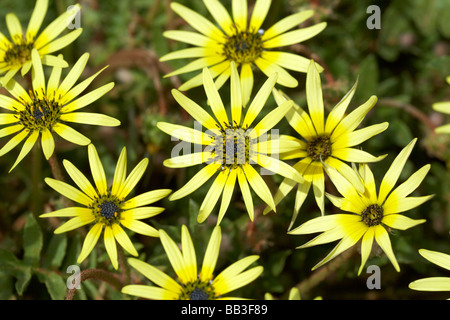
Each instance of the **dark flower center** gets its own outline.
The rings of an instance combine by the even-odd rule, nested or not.
[[[115,196],[109,193],[102,196],[94,200],[90,207],[94,213],[95,219],[95,223],[102,223],[107,225],[111,225],[115,223],[119,223],[121,216],[122,209],[121,208],[122,201],[121,201]]]
[[[222,163],[222,170],[226,168],[233,168],[244,164],[249,163],[251,149],[250,147],[252,143],[254,143],[253,139],[250,139],[249,134],[250,130],[243,129],[236,125],[234,126],[226,125],[225,128],[221,128],[221,135],[216,136],[216,139],[212,146],[213,146],[214,161],[217,163]]]
[[[98,208],[100,208],[100,215],[107,219],[110,220],[116,217],[120,210],[120,208],[113,202],[107,201],[98,205]]]
[[[362,219],[362,220],[368,227],[379,225],[381,222],[383,218],[383,208],[376,204],[374,204],[369,206],[361,213]]]
[[[25,107],[24,109],[18,112],[19,118],[20,123],[25,127],[31,130],[41,130],[45,128],[49,129],[59,120],[61,107],[58,103],[53,100],[47,100],[45,96],[41,99],[34,97],[31,103],[26,103],[22,101]]]
[[[34,43],[33,41],[31,42],[23,42],[19,44],[16,44],[12,42],[12,45],[7,49],[3,58],[6,63],[11,66],[18,65],[22,65],[26,62],[31,60],[31,52],[34,47]]]
[[[208,300],[209,296],[208,294],[201,289],[197,288],[195,288],[189,296],[190,298],[190,300]]]
[[[308,141],[307,148],[307,155],[314,161],[322,161],[326,159],[331,155],[332,151],[330,138],[327,136],[320,136],[315,138],[310,141]]]
[[[183,289],[179,296],[179,300],[214,300],[217,298],[215,293],[214,288],[211,284],[211,282],[202,282],[198,279],[194,281],[183,285]]]
[[[241,32],[227,38],[227,40],[223,46],[223,51],[228,60],[235,61],[237,65],[243,64],[250,63],[254,62],[257,58],[259,58],[263,50],[262,41],[261,37],[259,33],[252,33],[247,31],[245,32]]]

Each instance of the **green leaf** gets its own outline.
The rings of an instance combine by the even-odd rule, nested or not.
[[[61,276],[54,272],[38,271],[36,273],[40,282],[44,283],[52,300],[63,300],[66,294],[67,288],[65,282]]]
[[[63,234],[54,234],[51,239],[48,246],[44,259],[43,264],[43,268],[48,269],[55,268],[59,268],[61,265],[65,256],[67,247],[67,236],[64,232]]]
[[[359,70],[359,74],[358,87],[355,93],[354,101],[359,103],[364,102],[373,95],[377,95],[377,90],[379,79],[379,73],[377,60],[375,55],[371,54],[365,58],[361,62]]]
[[[23,261],[31,266],[37,266],[39,262],[41,254],[43,243],[43,237],[41,229],[37,222],[32,214],[29,214],[25,226],[23,239],[24,257]]]

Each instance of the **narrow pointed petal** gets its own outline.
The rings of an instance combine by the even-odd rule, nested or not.
[[[113,180],[113,184],[111,190],[111,194],[116,195],[117,195],[119,191],[122,187],[126,179],[127,163],[126,151],[126,147],[123,147],[118,160],[114,174]]]
[[[222,192],[229,174],[229,170],[221,170],[209,190],[204,199],[199,210],[199,213],[197,219],[197,223],[203,223],[210,214],[214,208]]]
[[[135,248],[130,239],[124,230],[117,224],[112,224],[112,231],[114,235],[114,237],[121,246],[130,254],[134,256],[138,256],[138,253]]]
[[[242,125],[244,127],[250,127],[251,125],[262,109],[267,101],[277,80],[277,74],[272,74],[265,82],[254,98],[250,105],[248,109]]]
[[[307,102],[309,110],[309,114],[311,118],[315,128],[318,135],[324,134],[324,109],[320,75],[316,68],[313,60],[312,59],[308,68],[307,76],[306,81],[306,92]]]
[[[223,191],[222,199],[219,212],[217,221],[217,225],[219,225],[228,208],[231,201],[231,197],[232,197],[237,177],[237,171],[235,170],[230,170],[230,172],[226,181]]]
[[[221,239],[222,235],[220,226],[216,226],[213,230],[204,255],[201,272],[200,271],[199,277],[201,281],[208,282],[212,280],[214,271],[217,261],[219,255]]]
[[[217,163],[213,163],[208,165],[203,168],[197,173],[181,188],[172,194],[169,198],[171,201],[179,199],[195,191],[201,186],[219,170],[222,164]]]
[[[419,249],[419,253],[426,259],[435,264],[447,270],[450,270],[450,255],[448,254],[442,253],[440,252],[423,249]]]
[[[159,230],[160,239],[169,260],[175,272],[180,279],[183,284],[188,282],[190,278],[186,272],[184,260],[183,256],[179,249],[177,245],[168,235],[163,229]]]
[[[90,230],[86,236],[86,237],[83,244],[81,252],[77,260],[77,263],[80,263],[84,261],[91,252],[95,246],[102,232],[103,226],[101,223],[96,223]]]
[[[92,185],[82,172],[74,166],[71,162],[67,160],[63,160],[63,164],[67,172],[72,179],[82,191],[88,195],[91,199],[94,199],[98,197],[97,193]]]
[[[271,4],[271,0],[257,0],[253,9],[249,27],[250,30],[254,30],[256,31],[260,29],[268,13]]]
[[[399,272],[400,268],[393,252],[390,239],[388,234],[386,230],[383,226],[379,225],[375,227],[375,239],[387,256],[393,265],[397,272]]]
[[[165,197],[171,193],[171,189],[160,189],[156,190],[152,190],[134,197],[128,200],[122,205],[122,209],[130,209],[148,205],[149,204],[153,203],[160,200]]]
[[[50,131],[46,127],[42,132],[41,139],[41,143],[44,155],[47,160],[52,156],[55,148],[55,142],[53,136]]]
[[[168,290],[174,292],[172,293],[177,293],[181,291],[180,285],[174,280],[166,274],[153,266],[135,258],[129,258],[128,261],[130,265],[142,274],[151,281],[157,285]]]
[[[244,172],[248,182],[257,195],[268,205],[271,207],[274,212],[276,212],[276,210],[272,195],[266,183],[255,169],[249,164],[245,164],[243,167]]]
[[[113,232],[111,227],[110,226],[106,226],[104,230],[104,245],[114,269],[118,270],[118,263],[117,248]]]
[[[184,260],[185,270],[186,274],[189,278],[188,282],[194,282],[197,278],[197,263],[195,249],[191,237],[187,228],[184,224],[182,227],[181,238],[182,253]]]
[[[77,189],[66,183],[61,181],[50,178],[45,178],[45,182],[53,189],[69,199],[89,207],[92,203],[92,199],[91,199],[85,194]]]
[[[394,160],[385,175],[381,183],[379,191],[378,199],[378,203],[382,204],[384,202],[388,195],[394,187],[399,177],[408,158],[412,151],[417,140],[417,138],[415,138],[404,148]]]
[[[94,145],[90,144],[88,147],[88,155],[91,172],[97,189],[100,196],[107,194],[107,184],[106,179],[105,172],[97,151]]]
[[[238,175],[238,181],[239,185],[246,208],[249,215],[250,220],[253,221],[254,217],[254,208],[253,201],[249,185],[247,181],[247,179],[244,172],[241,168],[239,168]]]
[[[143,158],[130,173],[122,185],[122,187],[118,192],[116,195],[118,198],[123,199],[127,197],[128,195],[134,188],[140,180],[145,172],[148,166],[149,161],[148,158]]]
[[[66,140],[79,145],[87,145],[91,143],[91,140],[82,134],[70,127],[64,124],[60,123],[56,123],[53,127],[53,130],[59,135]]]
[[[9,171],[10,173],[18,164],[31,150],[35,144],[39,136],[39,131],[33,131],[26,140],[15,162]]]

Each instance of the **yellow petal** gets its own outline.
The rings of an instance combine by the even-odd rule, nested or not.
[[[99,194],[101,196],[107,194],[107,184],[106,179],[105,172],[97,151],[94,145],[91,143],[88,147],[88,154],[90,167],[93,178]]]
[[[63,159],[63,164],[65,168],[69,175],[72,179],[83,192],[87,194],[90,198],[95,199],[99,196],[92,185],[82,172],[78,169],[69,161],[65,159],[64,161]]]
[[[214,271],[217,261],[220,249],[221,237],[221,230],[220,226],[216,226],[213,230],[205,252],[203,261],[201,271],[199,275],[200,280],[204,282],[208,282],[212,280]]]
[[[45,178],[45,182],[52,188],[66,197],[76,202],[80,203],[84,205],[89,206],[92,204],[92,199],[90,199],[87,195],[75,188],[64,182],[60,181],[50,178]]]
[[[157,285],[170,291],[173,293],[180,293],[181,289],[180,285],[174,280],[163,272],[153,266],[142,261],[138,259],[133,258],[129,258],[128,261],[130,265],[142,274],[151,281]]]
[[[95,246],[102,232],[103,226],[101,223],[96,223],[90,230],[86,236],[79,256],[76,263],[80,263],[86,259],[87,257],[91,252]]]
[[[182,227],[181,238],[182,253],[184,260],[185,270],[186,274],[189,278],[188,282],[194,282],[197,278],[197,265],[195,249],[190,235],[187,228],[184,224]]]
[[[42,131],[41,141],[43,152],[47,160],[51,157],[54,151],[55,147],[55,143],[53,137],[53,136],[50,131],[46,128]]]

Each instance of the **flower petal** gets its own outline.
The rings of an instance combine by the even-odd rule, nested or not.
[[[163,272],[153,266],[135,258],[129,258],[128,261],[130,265],[142,274],[151,281],[157,285],[170,291],[173,293],[177,293],[181,291],[180,285],[173,279],[167,275]]]
[[[147,205],[155,202],[165,197],[172,192],[171,191],[170,189],[160,189],[158,190],[152,190],[134,197],[128,200],[124,203],[122,205],[122,209],[130,209]]]
[[[221,170],[208,191],[202,203],[198,213],[197,222],[200,223],[204,222],[210,214],[214,208],[221,194],[224,187],[229,174],[229,170],[225,169],[226,170]]]
[[[381,183],[379,191],[378,199],[378,203],[381,204],[383,203],[390,192],[394,187],[408,158],[411,153],[414,146],[418,138],[415,138],[404,148],[394,160],[385,175]]]
[[[106,179],[105,172],[97,151],[94,145],[90,144],[88,147],[88,155],[91,172],[93,178],[99,194],[101,196],[107,194],[107,184]]]
[[[61,181],[50,178],[45,178],[45,182],[53,189],[69,199],[84,205],[89,206],[92,204],[92,199],[91,199],[85,194],[77,189],[66,183]]]
[[[103,225],[100,223],[96,223],[90,230],[87,234],[84,241],[80,254],[77,260],[77,263],[80,263],[84,261],[91,252],[95,246],[101,234],[103,229]]]
[[[387,256],[393,265],[397,272],[399,272],[400,268],[394,254],[392,250],[391,242],[388,234],[384,227],[380,225],[379,225],[375,227],[375,239]]]
[[[222,164],[216,163],[211,163],[203,168],[198,172],[181,188],[172,194],[169,198],[171,201],[179,199],[195,191],[201,186],[219,170]]]
[[[204,255],[201,271],[199,275],[200,280],[204,282],[208,282],[212,280],[214,271],[217,261],[220,249],[221,237],[222,237],[221,230],[220,226],[217,225],[213,230]]]
[[[91,183],[89,181],[82,172],[78,169],[69,161],[65,159],[64,161],[63,159],[63,165],[71,178],[76,183],[78,187],[92,199],[97,199],[98,195]]]

